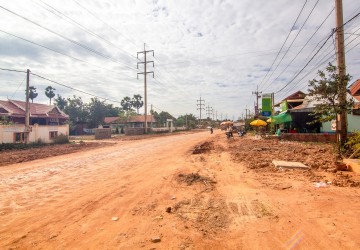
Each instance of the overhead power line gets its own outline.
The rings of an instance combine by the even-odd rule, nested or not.
[[[306,5],[307,1],[308,0],[305,0],[304,4],[301,9],[298,15],[289,32],[285,40],[276,56],[269,69],[266,74],[262,80],[259,85],[261,86],[263,82],[272,68],[277,59],[281,52],[289,37],[298,20]]]
[[[311,40],[323,25],[333,12],[335,8],[333,8],[323,21],[318,27],[315,31],[307,41],[298,52],[294,57],[276,78],[272,81],[271,82],[263,91],[267,89],[267,88],[271,86],[271,84],[275,82],[288,68],[294,61],[299,55]]]
[[[280,92],[284,89],[297,78],[310,63],[320,51],[337,30],[343,27],[347,24],[349,23],[359,16],[360,16],[360,12],[359,12],[351,18],[341,26],[337,28],[333,29],[333,30],[330,35],[329,35],[325,41],[317,51],[310,59],[305,65],[286,85],[276,92],[274,93],[278,93]]]
[[[15,72],[28,73],[26,71],[16,70],[12,69],[0,68],[0,70],[6,71]]]
[[[286,51],[283,55],[279,62],[277,64],[274,70],[273,70],[268,78],[269,81],[270,79],[274,73],[278,68],[281,63],[287,54],[289,50],[292,46],[303,29],[303,28],[307,22],[313,12],[319,1],[320,0],[317,0],[317,1],[314,5],[307,17],[303,23],[299,30],[294,38]]]
[[[112,102],[122,104],[120,103],[122,102],[118,101],[103,97],[93,94],[90,93],[82,90],[77,89],[67,85],[61,83],[50,79],[34,73],[32,72],[29,74],[36,76],[40,78],[56,84],[81,93],[98,98],[99,99],[103,99],[105,101],[110,101]]]
[[[82,30],[91,35],[101,40],[117,49],[123,53],[130,57],[134,58],[136,57],[132,55],[123,49],[114,44],[103,37],[92,31],[86,27],[67,15],[50,5],[41,0],[39,0],[42,4],[46,5],[48,8],[45,7],[40,5],[39,6],[43,8],[47,11],[66,21],[71,24],[75,26],[77,26]]]
[[[120,73],[115,71],[96,65],[81,59],[74,57],[63,52],[59,51],[56,50],[40,44],[29,40],[24,38],[10,33],[0,29],[0,32],[2,32],[10,36],[12,36],[19,39],[32,44],[43,48],[59,54],[70,58],[77,61],[81,62],[86,63],[95,67],[112,72],[119,74]]]
[[[25,20],[39,27],[46,30],[51,33],[56,35],[70,42],[79,46],[80,47],[93,53],[104,58],[120,64],[127,68],[134,70],[137,70],[134,68],[132,68],[125,64],[115,59],[114,59],[110,56],[104,54],[88,46],[82,44],[78,42],[52,30],[47,28],[40,24],[27,18],[12,11],[2,6],[0,6],[0,8],[8,12]]]
[[[135,46],[135,47],[139,46],[137,45],[132,41],[116,29],[114,28],[110,25],[101,19],[96,15],[92,12],[79,3],[78,1],[74,0],[73,0],[76,4],[85,10],[94,17],[98,20],[100,21],[112,30],[114,31],[124,38],[129,42]]]

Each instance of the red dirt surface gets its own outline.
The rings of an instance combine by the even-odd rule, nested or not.
[[[208,132],[141,139],[130,141],[116,141],[112,147],[101,147],[53,157],[0,167],[0,249],[244,249],[359,249],[360,210],[359,187],[348,182],[340,187],[333,184],[333,180],[347,179],[356,184],[360,177],[353,173],[332,170],[334,157],[331,145],[257,140],[250,136],[227,139],[222,132],[217,131],[212,135]],[[272,167],[271,160],[298,160],[311,166],[312,170],[279,170]]]

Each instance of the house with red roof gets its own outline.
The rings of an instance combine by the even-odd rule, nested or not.
[[[136,116],[131,116],[126,119],[127,118],[113,117],[105,117],[104,122],[105,126],[109,126],[112,130],[113,133],[117,127],[119,132],[123,131],[126,135],[133,135],[144,134],[145,132],[145,115],[134,115]],[[156,121],[153,115],[147,115],[146,117],[147,127],[151,129],[156,122]]]
[[[61,134],[69,136],[69,126],[67,123],[69,117],[55,105],[48,105],[36,103],[29,103],[30,109],[30,117],[29,121],[30,129],[28,138],[29,142],[34,142],[41,141],[47,143],[52,142],[55,137]],[[26,103],[22,101],[12,100],[0,100],[0,143],[20,143],[25,141],[25,129]]]

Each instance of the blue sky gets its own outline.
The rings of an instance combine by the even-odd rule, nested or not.
[[[143,77],[138,75],[136,52],[142,51],[146,42],[146,50],[155,50],[155,56],[148,54],[148,59],[154,61],[156,68],[148,67],[156,73],[154,79],[148,74],[148,105],[153,104],[157,111],[163,110],[177,116],[187,113],[200,114],[196,109],[196,102],[200,97],[205,100],[205,105],[217,110],[218,118],[237,118],[245,113],[245,108],[253,110],[255,96],[251,94],[258,87],[264,93],[276,92],[274,98],[278,101],[298,90],[307,91],[307,82],[315,77],[317,70],[323,70],[328,61],[334,61],[334,38],[330,38],[310,64],[294,79],[295,75],[299,72],[329,36],[335,25],[334,1],[324,0],[308,0],[294,27],[292,26],[306,1],[271,0],[175,1],[110,0],[102,1],[67,0],[63,1],[27,0],[2,1],[0,5],[1,18],[0,23],[0,68],[22,70],[30,69],[34,73],[77,89],[120,102],[123,97],[138,94],[144,95]],[[360,16],[345,26],[347,72],[353,76],[353,80],[360,78],[360,35]],[[24,99],[25,77],[23,73],[0,71],[0,99]],[[62,97],[81,96],[86,102],[92,97],[31,75],[30,85],[35,86],[39,94],[35,102],[48,103],[44,92],[46,87],[51,84]],[[360,1],[343,0],[344,22],[360,12]],[[284,47],[279,51],[287,37]]]

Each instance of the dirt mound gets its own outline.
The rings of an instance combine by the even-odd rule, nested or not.
[[[99,142],[88,142],[84,143],[78,143],[60,144],[54,145],[56,144],[50,144],[46,146],[39,148],[34,148],[22,150],[16,150],[4,151],[0,152],[0,166],[3,166],[17,163],[30,161],[44,158],[73,153],[97,148],[102,147],[113,146],[113,143]]]
[[[229,212],[228,208],[225,201],[220,198],[213,198],[200,196],[193,199],[189,199],[183,200],[175,204],[174,209],[174,213],[187,223],[191,227],[196,229],[201,232],[204,236],[213,234],[217,234],[221,232],[228,227],[230,221]]]
[[[360,180],[355,180],[351,175],[347,174],[343,174],[342,172],[337,172],[339,173],[336,173],[335,177],[331,183],[336,186],[343,187],[360,187]]]
[[[208,152],[209,152],[214,149],[214,142],[212,141],[209,141],[205,142],[196,146],[195,147],[192,152],[192,154],[202,154]]]
[[[198,182],[204,183],[205,185],[209,184],[213,184],[216,183],[215,181],[208,177],[201,176],[201,175],[197,173],[194,173],[186,174],[181,173],[177,175],[177,181],[180,182],[185,183],[190,186],[191,185]]]
[[[234,160],[244,163],[248,168],[255,169],[273,167],[272,160],[295,161],[301,162],[313,169],[325,169],[332,168],[333,164],[336,160],[333,144],[300,143],[294,142],[287,142],[275,140],[259,140],[255,141],[251,139],[244,138],[243,140],[237,141],[229,147],[233,156]]]

